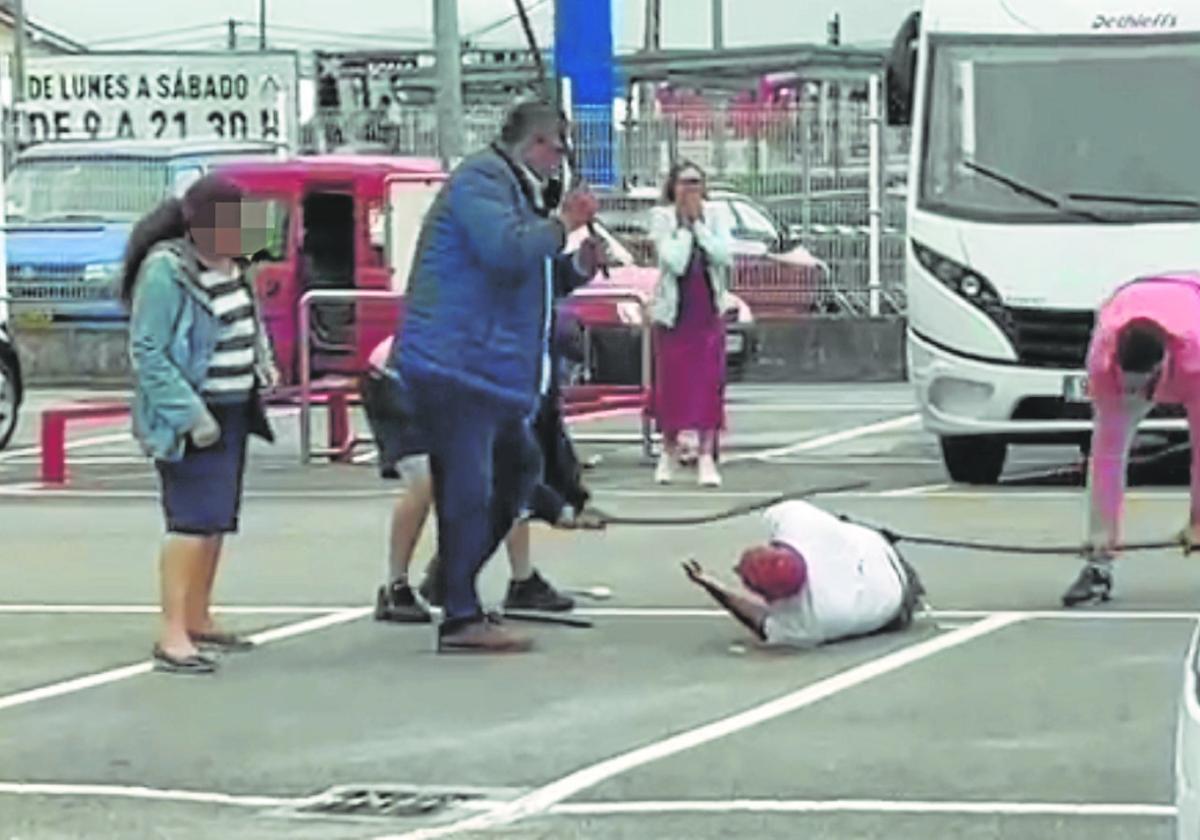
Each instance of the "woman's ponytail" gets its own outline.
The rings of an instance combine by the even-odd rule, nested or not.
[[[152,248],[160,242],[181,237],[188,233],[182,201],[173,197],[165,200],[140,220],[132,230],[126,249],[120,294],[123,302],[128,306],[132,301],[135,286],[140,268]]]

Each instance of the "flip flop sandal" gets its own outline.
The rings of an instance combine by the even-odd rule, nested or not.
[[[157,643],[152,652],[155,670],[166,673],[185,674],[208,674],[215,673],[218,665],[210,659],[198,654],[185,657],[175,657],[165,652]]]
[[[230,652],[243,652],[251,650],[256,646],[253,641],[231,633],[219,632],[215,633],[189,633],[190,639],[199,646]]]

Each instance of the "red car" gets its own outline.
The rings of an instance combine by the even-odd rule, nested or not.
[[[585,344],[586,352],[577,354],[566,378],[570,384],[636,384],[642,379],[642,345],[645,308],[652,298],[660,273],[654,262],[636,259],[634,252],[603,223],[595,224],[596,233],[605,240],[614,264],[609,268],[608,277],[600,276],[559,304],[560,332],[574,324],[579,330],[586,327],[590,335]],[[727,363],[730,379],[740,378],[757,353],[758,338],[754,314],[741,296],[734,294],[730,296],[733,305],[725,312]],[[581,229],[572,238],[567,250],[575,248],[587,233]]]
[[[809,314],[815,310],[820,286],[829,276],[828,267],[803,247],[794,243],[770,212],[745,195],[723,190],[712,190],[708,198],[711,202],[723,204],[733,223],[735,264],[732,279],[732,290],[751,306],[760,318],[787,318]],[[650,235],[650,213],[660,200],[658,189],[637,188],[628,192],[608,194],[601,197],[601,217],[613,232],[621,236],[641,263],[654,265],[656,257]]]

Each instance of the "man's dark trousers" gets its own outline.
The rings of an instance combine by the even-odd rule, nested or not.
[[[517,409],[476,391],[444,380],[412,379],[412,389],[419,420],[428,443],[438,529],[439,579],[444,597],[445,621],[451,626],[478,618],[483,614],[475,587],[478,573],[510,531],[519,512],[525,506],[540,467],[540,459],[531,459],[532,441],[525,416]]]

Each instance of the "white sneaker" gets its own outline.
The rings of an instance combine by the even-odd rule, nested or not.
[[[700,486],[709,487],[720,487],[722,482],[721,477],[718,471],[714,460],[711,455],[701,455],[698,461],[698,474]]]
[[[655,480],[657,484],[664,485],[670,484],[673,479],[673,457],[664,450],[660,455],[655,474]]]

